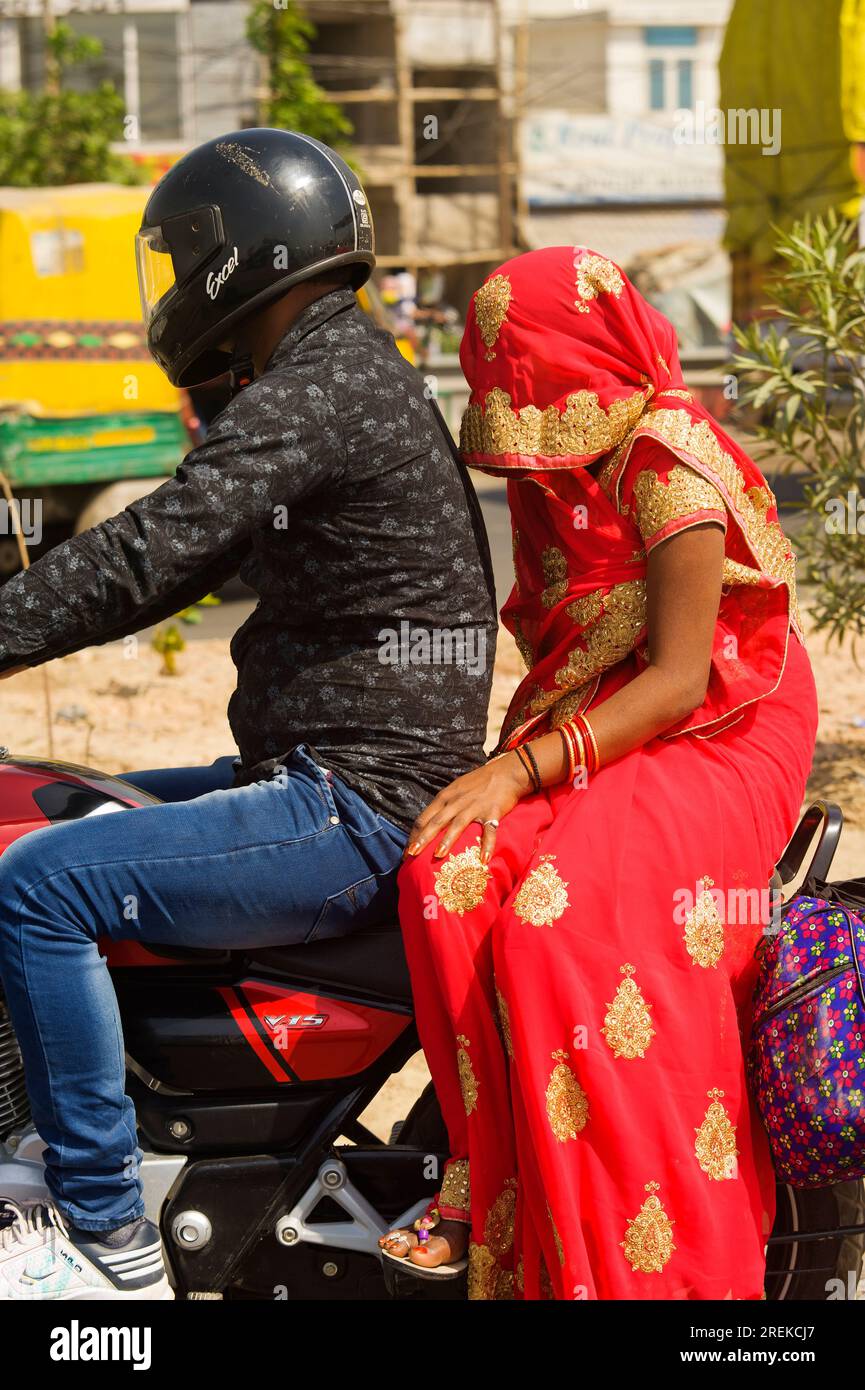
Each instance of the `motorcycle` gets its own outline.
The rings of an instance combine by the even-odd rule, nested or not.
[[[286,1300],[463,1299],[466,1277],[418,1280],[379,1256],[378,1239],[386,1230],[414,1222],[438,1188],[448,1143],[434,1089],[429,1084],[383,1142],[359,1118],[393,1075],[419,1050],[408,972],[396,921],[310,944],[243,951],[177,949],[171,945],[106,944],[105,953],[119,1002],[127,1051],[127,1089],[136,1106],[143,1159],[140,1169],[147,1214],[160,1228],[176,1298]],[[768,1243],[766,1297],[778,1301],[854,1297],[865,1250],[865,1190],[858,1180],[812,1191],[779,1185],[776,1223]],[[121,779],[64,763],[12,756],[0,749],[0,849],[34,828],[147,804],[156,800]],[[0,1198],[25,1204],[46,1199],[41,1141],[32,1125],[20,1052],[0,990]],[[786,885],[803,872],[825,881],[842,821],[838,809],[819,802],[807,810],[775,877]],[[865,905],[865,878],[832,887],[854,905]],[[819,840],[806,869],[805,856],[816,833]]]

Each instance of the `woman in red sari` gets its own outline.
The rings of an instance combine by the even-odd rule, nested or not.
[[[796,821],[814,746],[817,700],[796,609],[793,555],[779,525],[775,501],[757,467],[683,386],[673,328],[637,292],[614,263],[583,248],[553,248],[517,257],[489,278],[473,298],[460,358],[472,392],[460,441],[468,464],[508,479],[516,581],[502,614],[529,668],[511,703],[496,757],[442,792],[418,819],[401,876],[401,917],[422,1041],[445,1117],[452,1151],[426,1232],[392,1232],[381,1244],[423,1275],[468,1253],[470,1298],[759,1299],[774,1208],[774,1180],[764,1135],[748,1101],[743,1062],[754,976],[753,952],[769,915],[768,881]]]

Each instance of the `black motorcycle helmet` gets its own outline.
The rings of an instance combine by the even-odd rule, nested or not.
[[[373,225],[367,198],[355,174],[336,152],[313,138],[291,131],[252,127],[200,144],[169,170],[155,187],[146,205],[136,243],[139,286],[149,352],[175,386],[193,386],[227,371],[232,355],[223,346],[238,322],[299,282],[341,266],[353,266],[352,283],[357,289],[368,279],[375,262]]]

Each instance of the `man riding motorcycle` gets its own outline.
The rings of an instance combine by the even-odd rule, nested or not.
[[[0,859],[0,976],[24,1059],[34,1121],[44,1143],[51,1205],[26,1210],[0,1237],[0,1299],[170,1299],[157,1228],[144,1217],[134,1110],[124,1091],[124,1051],[117,1005],[97,938],[219,947],[287,944],[343,934],[394,914],[396,873],[413,819],[440,789],[481,761],[495,639],[494,606],[488,554],[475,500],[459,474],[421,378],[357,306],[355,295],[375,263],[368,199],[353,172],[333,150],[299,133],[261,129],[233,133],[196,148],[167,173],[149,198],[136,244],[148,348],[175,386],[197,385],[250,358],[255,378],[228,405],[171,480],[118,515],[57,547],[0,591],[0,676],[140,630],[199,599],[237,573],[258,595],[258,606],[231,642],[239,679],[227,713],[239,754],[202,767],[129,774],[128,780],[161,800],[129,814],[103,815],[38,830],[19,839]],[[472,639],[451,642],[443,660],[434,639],[457,628]],[[394,647],[394,631],[421,639]],[[466,650],[486,652],[486,661],[466,661]]]

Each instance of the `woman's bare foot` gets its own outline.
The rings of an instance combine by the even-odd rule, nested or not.
[[[444,1264],[455,1264],[464,1257],[468,1245],[469,1227],[467,1223],[448,1220],[438,1221],[428,1240],[421,1243],[414,1231],[401,1228],[387,1233],[379,1239],[379,1246],[388,1254],[398,1259],[403,1259],[422,1267],[432,1269]]]
[[[389,1230],[386,1236],[378,1236],[378,1248],[396,1259],[407,1259],[417,1243],[417,1237],[412,1230]]]
[[[408,1257],[411,1263],[426,1268],[435,1268],[443,1264],[454,1264],[462,1260],[466,1253],[470,1228],[466,1222],[450,1220],[441,1220],[436,1225],[428,1240],[422,1244],[416,1241],[410,1250]]]
[[[408,1259],[412,1249],[418,1244],[417,1236],[414,1231],[401,1228],[390,1231],[379,1238],[378,1246],[388,1254],[399,1259]]]

